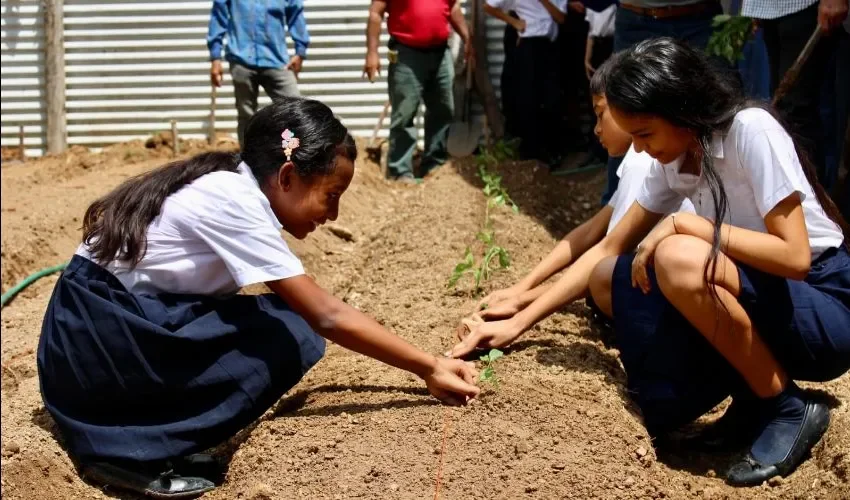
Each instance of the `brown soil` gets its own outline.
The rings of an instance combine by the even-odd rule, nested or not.
[[[541,323],[496,363],[501,385],[487,388],[480,399],[464,409],[447,409],[428,396],[415,377],[334,346],[305,379],[258,422],[215,451],[230,466],[225,483],[205,499],[367,498],[433,498],[444,432],[447,427],[440,498],[850,498],[850,376],[819,386],[833,400],[832,427],[800,469],[785,480],[747,490],[727,488],[721,477],[731,456],[697,454],[676,448],[654,449],[624,388],[625,377],[615,350],[605,348],[582,303],[575,305]],[[484,211],[483,196],[470,164],[447,165],[418,187],[393,186],[380,179],[376,164],[361,161],[351,190],[343,199],[338,231],[323,230],[292,246],[321,284],[419,346],[436,353],[451,346],[455,322],[475,304],[464,280],[459,293],[446,290],[447,277],[480,226]],[[4,291],[31,272],[66,260],[78,245],[80,220],[88,203],[124,179],[168,161],[172,151],[166,139],[147,149],[142,142],[119,145],[97,155],[77,147],[64,155],[2,167],[2,286]],[[81,479],[58,440],[54,424],[41,405],[34,357],[41,319],[56,277],[34,283],[2,310],[2,497],[8,499],[134,498],[113,490],[103,490]],[[603,177],[557,178],[527,165],[504,165],[505,183],[522,211],[499,210],[496,216],[497,240],[511,252],[514,266],[486,283],[487,290],[509,284],[536,263],[565,232],[586,218],[595,208]],[[206,145],[185,143],[182,152],[202,151]]]

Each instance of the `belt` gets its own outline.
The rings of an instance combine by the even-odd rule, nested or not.
[[[674,18],[697,15],[705,12],[718,5],[718,0],[704,0],[697,3],[685,5],[675,5],[663,7],[653,7],[655,8],[637,6],[626,3],[620,3],[620,7],[638,14],[658,19]]]

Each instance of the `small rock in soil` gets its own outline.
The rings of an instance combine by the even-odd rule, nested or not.
[[[554,463],[550,466],[554,469],[557,470],[564,470],[566,467],[566,465],[562,463]]]
[[[20,447],[17,443],[13,442],[7,442],[3,447],[3,456],[9,457],[20,452]]]
[[[784,483],[784,479],[780,476],[775,476],[768,480],[768,484],[773,487],[779,486],[783,484]]]
[[[647,455],[647,451],[646,448],[642,447],[638,447],[635,452],[637,456],[642,458],[643,457]]]
[[[269,486],[262,483],[255,486],[249,490],[247,497],[250,500],[272,500],[274,497],[274,490]]]
[[[326,454],[324,457],[325,460],[333,460],[335,459],[335,455],[331,454]]]
[[[634,485],[635,483],[635,479],[632,477],[630,476],[626,478],[623,484],[626,487],[630,487]]]
[[[515,451],[517,455],[527,453],[529,452],[529,447],[527,443],[525,442],[520,442],[515,445]]]
[[[707,477],[712,478],[718,477],[717,476],[717,474],[715,470],[713,469],[709,469],[707,472]]]
[[[393,483],[389,485],[389,489],[394,492],[399,490],[399,485],[396,483]]]
[[[528,485],[527,487],[526,485],[525,492],[528,493],[532,493],[538,490],[540,488],[536,485]]]

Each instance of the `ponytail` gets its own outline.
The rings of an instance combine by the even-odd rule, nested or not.
[[[236,171],[239,157],[231,153],[206,152],[185,160],[176,161],[127,180],[110,193],[92,203],[86,211],[83,222],[83,242],[88,248],[94,261],[104,263],[116,260],[128,262],[133,266],[137,265],[146,253],[148,226],[160,213],[166,198],[204,175],[217,171]]]

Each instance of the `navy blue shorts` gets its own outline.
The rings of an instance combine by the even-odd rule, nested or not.
[[[648,295],[631,285],[631,266],[634,255],[619,256],[614,270],[612,293],[616,341],[627,374],[629,390],[643,413],[649,431],[664,432],[697,418],[730,394],[745,387],[741,378],[704,338],[667,300],[660,291],[652,268],[648,269],[653,287]],[[805,281],[795,281],[770,275],[744,266],[739,266],[742,290],[739,300],[763,338],[779,361],[794,380],[824,381],[838,377],[850,368],[850,256],[844,247],[826,252],[814,263]]]
[[[43,403],[56,422],[71,456],[81,460],[119,460],[147,462],[183,456],[218,445],[262,415],[323,356],[326,342],[311,329],[304,320],[275,295],[239,295],[225,299],[180,295],[147,296],[128,292],[113,274],[88,260],[75,256],[56,284],[44,318],[37,358]]]

